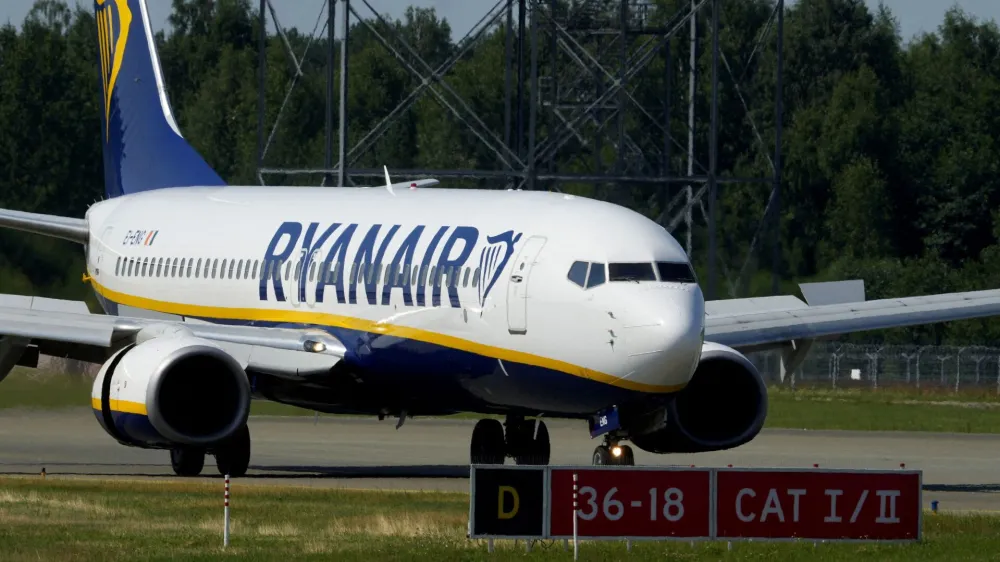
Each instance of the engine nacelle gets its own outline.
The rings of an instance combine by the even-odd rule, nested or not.
[[[744,355],[729,347],[711,342],[705,342],[700,360],[690,383],[670,400],[666,407],[666,425],[652,432],[640,435],[630,435],[630,440],[639,448],[652,453],[683,453],[712,451],[734,448],[752,440],[762,428],[767,414],[767,389],[757,369]]]
[[[210,341],[185,335],[173,335],[153,338],[119,350],[102,367],[94,382],[92,393],[92,406],[98,420],[106,432],[123,444],[149,448],[170,448],[179,445],[208,448],[230,437],[245,424],[249,414],[251,392],[246,374],[237,360]]]

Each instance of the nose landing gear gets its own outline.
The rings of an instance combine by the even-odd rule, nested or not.
[[[592,465],[599,465],[634,466],[634,454],[632,448],[627,445],[622,445],[617,442],[607,438],[603,444],[595,448],[592,458]]]

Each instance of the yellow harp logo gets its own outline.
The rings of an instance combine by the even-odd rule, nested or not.
[[[96,0],[96,21],[98,33],[102,82],[104,93],[105,113],[107,137],[110,138],[110,116],[111,98],[121,67],[127,43],[132,16],[126,0]]]

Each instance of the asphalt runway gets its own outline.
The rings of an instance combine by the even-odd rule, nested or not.
[[[408,489],[468,491],[468,447],[474,422],[470,420],[415,419],[396,430],[396,420],[313,417],[252,417],[249,423],[253,442],[250,471],[242,483],[299,485],[375,489]],[[906,468],[923,470],[924,505],[939,499],[941,510],[1000,510],[1000,435],[780,430],[765,430],[753,442],[733,450],[701,454],[654,455],[635,450],[636,463],[646,465],[781,467],[810,467],[895,469],[905,462]],[[50,411],[0,410],[0,474],[38,474],[44,466],[48,475],[60,477],[116,477],[174,479],[167,452],[121,446],[101,429],[89,409]],[[552,443],[552,464],[588,464],[597,440],[591,440],[585,423],[551,419],[547,422]],[[206,458],[205,478],[219,478],[212,457]]]

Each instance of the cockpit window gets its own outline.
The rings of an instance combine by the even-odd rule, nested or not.
[[[602,263],[592,263],[589,272],[586,288],[591,288],[603,284],[605,281],[605,265]]]
[[[644,263],[609,263],[609,280],[613,282],[620,281],[655,281],[656,279],[652,263],[648,262]]]
[[[567,276],[570,281],[581,287],[585,287],[588,269],[588,262],[576,261],[571,266]]]
[[[658,262],[656,264],[660,279],[663,282],[686,283],[696,283],[697,281],[695,274],[690,264],[686,263],[664,262]]]

